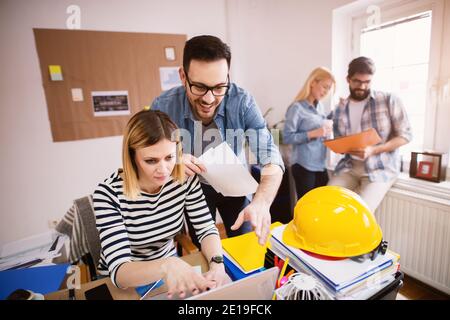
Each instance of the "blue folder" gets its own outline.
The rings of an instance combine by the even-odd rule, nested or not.
[[[0,300],[4,300],[14,291],[18,289],[23,289],[30,290],[36,293],[45,294],[59,290],[66,273],[69,264],[56,264],[58,265],[45,266],[3,271],[0,272]]]
[[[224,257],[224,261],[225,269],[227,273],[233,281],[235,281],[246,277],[251,275],[262,271],[266,269],[263,267],[254,271],[247,273],[245,273],[225,256]]]

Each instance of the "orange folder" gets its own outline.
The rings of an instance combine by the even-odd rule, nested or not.
[[[362,149],[366,147],[378,144],[381,140],[381,139],[377,132],[373,127],[367,130],[360,133],[350,135],[336,138],[331,140],[325,140],[324,143],[327,147],[336,153],[340,153],[342,154],[349,153],[349,151],[357,149]]]

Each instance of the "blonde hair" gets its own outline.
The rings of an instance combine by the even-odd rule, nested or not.
[[[138,170],[135,159],[136,149],[147,147],[157,143],[163,139],[167,139],[171,141],[176,142],[177,146],[176,163],[171,176],[182,184],[185,180],[184,173],[184,169],[182,159],[182,150],[178,128],[174,122],[170,119],[168,115],[160,111],[144,110],[135,114],[129,121],[126,127],[123,139],[122,155],[123,169],[122,176],[124,183],[124,195],[131,199],[136,199],[140,193]]]
[[[333,84],[333,89],[335,89],[336,83],[335,78],[331,71],[324,67],[318,67],[311,72],[303,86],[297,95],[294,101],[295,102],[302,100],[304,100],[308,98],[311,92],[311,85],[313,81],[319,81],[331,79]]]

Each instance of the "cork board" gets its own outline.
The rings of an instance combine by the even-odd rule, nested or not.
[[[121,135],[130,116],[150,104],[161,92],[160,67],[178,67],[182,65],[182,54],[187,35],[171,34],[139,33],[49,29],[33,29],[47,105],[53,141],[67,141]],[[128,91],[129,114],[96,116],[94,110],[92,92],[113,92],[116,91]],[[61,66],[62,81],[52,81],[49,66]],[[81,89],[83,101],[75,101],[71,89]],[[167,48],[171,49],[169,54]]]

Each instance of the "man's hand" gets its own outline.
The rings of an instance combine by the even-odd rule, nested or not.
[[[270,232],[271,218],[270,211],[270,206],[262,202],[252,201],[249,205],[240,212],[235,222],[231,228],[232,230],[236,230],[246,221],[250,221],[252,225],[259,240],[259,245],[265,245]]]
[[[363,160],[365,160],[369,157],[376,154],[376,146],[368,146],[368,147],[361,149],[357,149],[349,151],[349,155],[350,154],[359,158]]]
[[[204,172],[206,172],[206,168],[202,162],[197,158],[190,154],[183,154],[183,161],[185,169],[185,174],[188,176],[192,176],[196,174],[200,174]]]

